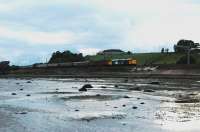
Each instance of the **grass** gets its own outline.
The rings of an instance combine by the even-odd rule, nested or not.
[[[140,65],[149,64],[176,64],[176,62],[183,56],[187,54],[179,53],[148,53],[134,53],[136,54],[127,55],[129,54],[113,55],[106,55],[108,56],[100,55],[89,56],[85,57],[89,60],[94,61],[108,60],[113,59],[121,59],[132,58],[136,59],[138,64]],[[198,54],[193,54],[193,55],[196,59],[197,60],[197,64],[200,64],[200,55]]]

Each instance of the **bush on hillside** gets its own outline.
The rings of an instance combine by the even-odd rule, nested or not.
[[[180,58],[176,63],[179,64],[187,64],[187,56],[184,56]],[[190,64],[196,64],[196,59],[192,56],[190,56]]]

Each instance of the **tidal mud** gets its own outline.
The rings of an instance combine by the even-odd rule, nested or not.
[[[39,78],[37,79],[0,79],[0,131],[5,132],[47,132],[53,132],[57,131],[62,132],[70,131],[85,132],[130,132],[134,131],[139,132],[186,132],[184,131],[195,132],[200,131],[199,122],[200,124],[200,85],[199,81],[190,80],[158,79],[126,79],[122,78],[108,79],[73,79]],[[78,90],[86,84],[91,84],[93,88],[89,88],[84,92]]]

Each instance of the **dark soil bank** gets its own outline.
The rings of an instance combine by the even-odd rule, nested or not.
[[[152,66],[101,66],[96,67],[92,66],[88,67],[87,66],[79,67],[72,67],[52,68],[45,68],[37,69],[33,68],[29,69],[23,69],[13,70],[9,71],[7,77],[61,77],[68,78],[66,77],[72,78],[76,77],[83,78],[87,77],[88,78],[172,78],[195,79],[199,79],[200,77],[200,66],[198,65],[154,65]],[[4,76],[1,77],[5,77],[5,74]]]

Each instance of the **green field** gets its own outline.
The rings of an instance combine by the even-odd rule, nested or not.
[[[177,61],[186,54],[178,53],[147,53],[133,53],[135,54],[127,55],[129,54],[112,55],[106,55],[108,56],[101,55],[89,56],[85,57],[89,60],[94,61],[108,60],[113,59],[121,59],[132,58],[136,59],[139,65],[150,64],[176,64]],[[200,64],[200,55],[198,54],[193,54],[197,62],[197,64]]]

